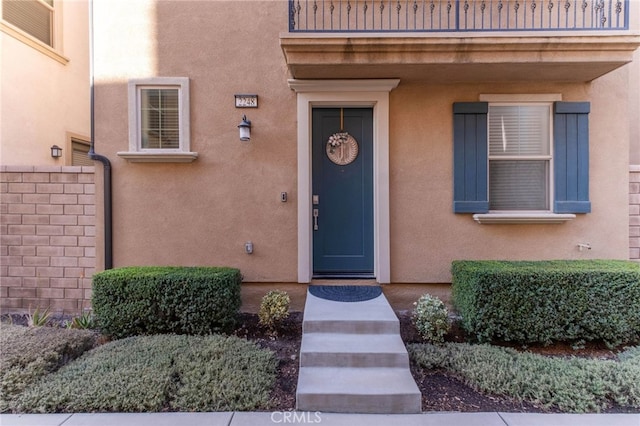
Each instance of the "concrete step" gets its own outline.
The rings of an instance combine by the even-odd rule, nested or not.
[[[365,334],[394,334],[400,331],[398,319],[384,296],[370,300],[356,303],[328,301],[314,296],[308,293],[305,307],[303,323],[303,333],[342,333]]]
[[[356,334],[334,333],[304,333],[302,340],[300,354],[300,367],[386,367],[409,368],[409,358],[403,342],[399,334]]]
[[[297,391],[297,410],[306,411],[368,413],[391,413],[400,414],[419,413],[421,409],[421,394],[408,368],[361,368],[301,367],[299,374],[299,381]]]

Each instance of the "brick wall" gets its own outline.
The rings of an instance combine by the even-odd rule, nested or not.
[[[629,203],[630,215],[630,259],[640,261],[640,166],[632,166],[630,173]]]
[[[7,166],[0,166],[0,309],[5,313],[49,308],[53,312],[77,314],[90,305],[91,278],[95,270],[95,188],[93,167]]]

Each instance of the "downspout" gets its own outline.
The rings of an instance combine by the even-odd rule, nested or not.
[[[91,160],[98,161],[103,164],[103,170],[104,186],[103,190],[104,196],[104,270],[113,269],[113,250],[112,219],[112,194],[111,163],[108,158],[95,152],[95,118],[94,95],[95,90],[94,83],[94,51],[93,22],[93,0],[89,0],[88,4],[89,8],[89,38],[90,72],[90,147],[88,155]]]

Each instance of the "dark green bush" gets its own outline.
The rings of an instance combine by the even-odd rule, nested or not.
[[[626,261],[597,260],[509,262],[505,261],[455,261],[452,265],[452,302],[462,317],[463,328],[483,342],[499,339],[524,343],[563,341],[581,342],[595,340],[603,340],[610,345],[638,341],[640,337],[640,264]]]
[[[233,326],[241,303],[240,295],[241,275],[239,270],[231,268],[197,267],[128,267],[101,272],[93,276],[93,310],[98,325],[103,333],[118,338],[136,335],[166,333],[189,334],[204,334],[228,330]]]

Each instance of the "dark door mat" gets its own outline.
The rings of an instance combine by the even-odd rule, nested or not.
[[[308,288],[310,293],[314,296],[322,299],[341,302],[359,302],[374,299],[382,294],[382,288],[379,286],[368,286],[346,285],[310,285]]]

